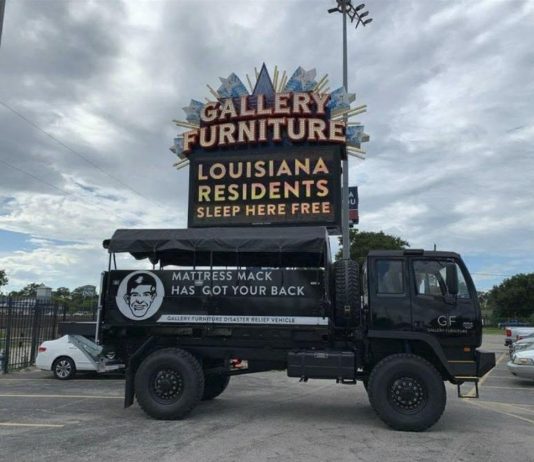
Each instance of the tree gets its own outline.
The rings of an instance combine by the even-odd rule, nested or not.
[[[95,310],[98,302],[98,296],[96,292],[96,286],[86,285],[79,287],[75,288],[71,293],[71,301],[69,304],[69,311],[81,311],[90,312]]]
[[[488,304],[493,308],[495,317],[502,320],[515,318],[519,318],[525,320],[534,315],[534,272],[527,274],[518,274],[506,279],[499,285],[493,287],[488,296]]]
[[[69,299],[71,296],[70,290],[68,288],[64,287],[59,287],[59,288],[55,290],[52,294],[54,298],[61,299]]]
[[[349,236],[350,242],[350,254],[351,258],[358,261],[361,265],[370,250],[399,250],[404,249],[410,246],[408,242],[399,237],[386,234],[382,231],[378,232],[372,232],[360,231],[357,229],[352,229]],[[341,247],[336,256],[337,259],[342,258],[342,250]],[[339,243],[342,244],[342,238],[339,238]]]
[[[71,302],[71,293],[69,289],[65,287],[59,287],[59,288],[52,292],[52,299],[54,302],[59,304],[64,307],[69,307]]]
[[[21,290],[19,291],[14,291],[10,292],[9,296],[26,297],[35,297],[36,295],[36,289],[42,284],[38,283],[31,283],[27,285]]]
[[[1,294],[1,289],[2,287],[7,285],[8,283],[8,279],[5,270],[0,270],[0,292]]]

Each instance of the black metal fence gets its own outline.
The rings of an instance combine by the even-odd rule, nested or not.
[[[94,321],[96,314],[96,306],[82,311],[69,311],[66,306],[48,300],[32,298],[22,298],[0,297],[0,372],[6,373],[14,370],[28,367],[34,364],[38,348],[43,341],[58,338],[58,323],[62,321]]]

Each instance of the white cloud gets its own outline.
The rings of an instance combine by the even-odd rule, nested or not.
[[[84,282],[96,284],[99,273],[94,271],[98,267],[104,269],[105,260],[104,251],[97,252],[92,243],[82,244],[59,245],[42,241],[37,249],[29,251],[17,251],[9,256],[0,257],[0,267],[7,269],[9,280],[8,290],[18,289],[31,282],[43,283],[54,288],[61,286],[73,287],[80,286]]]
[[[0,227],[7,230],[27,233],[35,237],[58,240],[82,242],[90,240],[101,240],[110,236],[115,229],[125,227],[172,227],[176,222],[185,225],[186,216],[184,212],[168,207],[112,189],[97,189],[92,192],[84,191],[71,177],[66,189],[72,194],[64,196],[39,194],[17,193],[3,208],[0,218]]]
[[[234,71],[243,79],[265,60],[272,72],[275,64],[291,73],[296,66],[316,67],[319,74],[329,73],[331,89],[341,86],[341,17],[327,14],[323,2],[256,1],[224,2],[62,2],[44,3],[11,2],[6,13],[0,58],[0,98],[89,159],[88,163],[0,107],[0,159],[35,176],[2,166],[0,170],[0,228],[29,234],[36,249],[0,257],[0,267],[6,267],[14,286],[40,280],[54,286],[94,282],[102,268],[101,241],[119,227],[182,227],[186,225],[188,171],[173,171],[173,157],[168,150],[176,131],[170,120],[183,117],[181,107],[209,95],[206,84],[217,86],[219,77]],[[398,234],[416,247],[437,246],[459,251],[474,258],[492,255],[513,271],[528,271],[532,263],[520,256],[534,252],[534,200],[529,192],[534,181],[534,113],[534,61],[531,49],[534,3],[526,1],[509,2],[488,0],[477,2],[402,2],[378,2],[367,5],[374,20],[368,28],[349,29],[349,85],[357,94],[357,101],[368,104],[369,112],[359,117],[372,137],[366,162],[351,160],[351,180],[360,184],[361,228]],[[64,196],[34,176],[66,192]],[[495,272],[491,263],[486,272]]]

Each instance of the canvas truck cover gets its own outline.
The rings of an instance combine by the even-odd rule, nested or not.
[[[282,267],[326,267],[330,260],[328,233],[326,227],[295,227],[289,228],[275,227],[273,228],[207,228],[185,229],[121,229],[116,231],[110,240],[104,241],[103,245],[111,253],[127,252],[137,259],[148,259],[154,264],[159,263],[162,267],[170,265],[195,266],[248,266],[259,267],[263,266]]]

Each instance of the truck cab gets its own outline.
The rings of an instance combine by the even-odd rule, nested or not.
[[[482,343],[482,326],[480,309],[476,290],[467,268],[459,255],[453,252],[429,251],[412,249],[393,251],[370,251],[362,270],[362,308],[366,314],[369,338],[379,338],[381,342],[371,342],[371,364],[389,352],[388,347],[398,349],[400,344],[389,345],[386,339],[402,339],[408,349],[426,357],[439,367],[441,374],[453,383],[460,384],[466,381],[474,381],[488,371],[492,363],[491,356],[480,355],[477,349]]]

